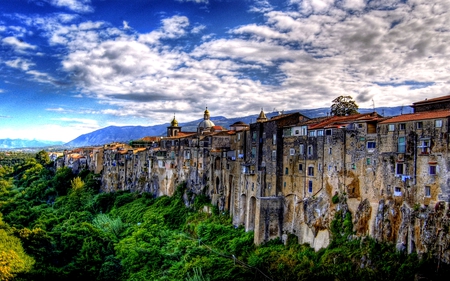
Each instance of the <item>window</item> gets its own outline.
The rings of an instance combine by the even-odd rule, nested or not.
[[[332,135],[332,129],[328,129],[326,130],[325,131],[325,135],[330,136],[328,135]]]
[[[299,171],[303,171],[303,164],[299,164],[298,167]]]
[[[331,171],[332,169],[332,165],[328,165],[328,171]]]
[[[442,121],[440,118],[439,120],[435,120],[435,127],[437,128],[441,128],[442,126]]]
[[[299,135],[299,130],[295,130],[295,135]]]
[[[285,170],[285,174],[288,175],[289,174],[289,170],[286,166]]]
[[[314,176],[314,167],[308,167],[308,176]]]
[[[299,149],[299,154],[302,155],[304,154],[304,145],[302,144],[300,144]]]
[[[405,153],[406,148],[406,144],[405,137],[399,137],[398,140],[398,147],[397,151],[400,153]]]
[[[321,171],[322,171],[322,164],[319,163],[318,166],[318,170]]]
[[[436,170],[436,165],[430,165],[429,168],[429,174],[432,175],[436,175],[437,169]]]
[[[376,142],[372,141],[368,141],[367,144],[367,149],[375,149],[376,147]]]
[[[397,163],[396,166],[396,174],[399,175],[403,175],[404,173],[404,164],[402,163]]]
[[[311,137],[315,137],[316,135],[316,131],[309,131],[308,135]]]
[[[405,130],[406,128],[406,124],[404,123],[400,123],[399,126],[399,130]]]
[[[425,197],[431,197],[431,190],[430,186],[425,186],[424,193]]]
[[[421,155],[422,154],[429,154],[430,152],[430,140],[428,139],[423,139],[425,140],[421,140],[420,143],[419,147]]]
[[[272,153],[272,161],[276,161],[276,150],[273,150]]]
[[[308,182],[308,192],[311,193],[313,192],[313,183],[310,179]]]
[[[389,124],[388,127],[389,132],[390,131],[394,131],[395,129],[395,124]]]
[[[371,165],[371,158],[366,158],[366,163],[367,165]]]
[[[275,145],[277,141],[276,138],[276,134],[273,134],[273,145]]]
[[[400,187],[395,187],[394,192],[394,196],[402,196],[402,192]]]
[[[359,128],[363,128],[363,124],[360,123],[356,126]]]
[[[332,153],[332,148],[330,146],[329,151],[330,156]]]
[[[251,153],[251,157],[254,158],[256,157],[256,147],[252,147]]]
[[[237,140],[239,141],[241,138],[241,134],[239,132],[237,135]]]
[[[423,123],[421,122],[417,122],[416,125],[416,129],[422,129],[423,127]]]
[[[323,130],[318,130],[317,132],[317,136],[323,136],[324,134]]]
[[[252,141],[255,142],[256,142],[257,137],[257,133],[255,132],[253,132],[252,137]]]
[[[314,146],[310,145],[308,147],[308,156],[314,155],[313,154],[313,147]]]
[[[290,150],[290,154],[291,156],[295,155],[295,149],[291,148]]]
[[[301,129],[301,135],[306,136],[307,134],[307,127],[305,126],[304,125]]]

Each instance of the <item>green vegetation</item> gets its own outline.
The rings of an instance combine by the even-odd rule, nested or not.
[[[206,195],[196,196],[194,205],[187,208],[183,199],[185,188],[182,183],[173,197],[154,198],[149,194],[140,194],[127,192],[99,193],[97,176],[86,171],[74,176],[70,169],[65,168],[53,171],[44,155],[41,153],[12,167],[0,167],[0,253],[0,280],[66,280],[70,279],[91,280],[326,280],[410,280],[424,278],[438,279],[448,274],[448,269],[441,264],[438,272],[434,260],[425,258],[420,261],[416,255],[406,255],[396,251],[393,245],[381,244],[370,238],[359,239],[353,236],[351,213],[338,211],[330,227],[333,240],[329,247],[316,252],[307,245],[300,245],[296,236],[290,235],[286,245],[275,239],[257,248],[253,243],[253,233],[244,231],[242,227],[234,228],[228,215],[220,214],[217,209],[209,204]],[[210,212],[202,211],[207,204]]]
[[[345,116],[359,113],[358,110],[359,106],[356,103],[351,96],[340,96],[336,98],[331,102],[333,103],[330,109],[331,110],[331,114],[337,116]]]

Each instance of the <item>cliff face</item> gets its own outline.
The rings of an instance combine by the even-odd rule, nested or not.
[[[165,137],[157,143],[141,148],[125,146],[104,146],[87,165],[97,172],[102,164],[102,190],[108,192],[123,190],[151,193],[155,196],[172,195],[179,183],[186,183],[187,189],[186,204],[191,204],[196,194],[207,194],[221,211],[229,211],[235,225],[243,225],[247,231],[254,231],[254,241],[258,244],[276,238],[286,239],[289,234],[296,234],[300,243],[309,243],[317,250],[329,245],[331,237],[330,225],[338,211],[351,212],[354,232],[357,236],[370,236],[380,241],[395,243],[399,251],[434,254],[444,262],[450,263],[449,234],[450,225],[449,220],[450,179],[448,171],[450,154],[448,137],[450,112],[439,112],[426,119],[418,115],[402,116],[386,120],[374,113],[340,117],[332,117],[310,120],[300,114],[288,114],[250,125],[248,130],[214,132],[198,135]]]

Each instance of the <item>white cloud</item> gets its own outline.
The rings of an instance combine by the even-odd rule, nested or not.
[[[228,38],[204,37],[205,42],[188,51],[181,46],[166,44],[167,40],[175,42],[179,39],[188,39],[188,35],[203,30],[202,24],[191,27],[189,19],[184,16],[176,16],[162,20],[161,27],[145,34],[127,35],[123,29],[113,28],[104,22],[87,22],[80,24],[65,23],[60,20],[47,20],[40,25],[47,31],[49,42],[66,48],[67,53],[62,62],[62,67],[76,82],[82,96],[95,98],[110,109],[83,111],[87,114],[146,117],[149,123],[170,122],[174,112],[180,122],[201,118],[206,104],[214,115],[237,116],[249,113],[258,113],[260,108],[284,110],[303,108],[329,107],[333,99],[340,95],[353,95],[362,107],[371,107],[373,98],[377,106],[407,105],[410,101],[449,93],[450,70],[448,66],[450,34],[446,25],[450,21],[449,4],[442,0],[435,3],[396,3],[392,9],[362,9],[366,2],[348,0],[336,6],[333,1],[290,1],[295,7],[303,5],[303,9],[283,11],[267,10],[264,23],[243,25],[230,30]],[[414,81],[425,86],[412,87],[405,81]],[[38,72],[34,72],[35,77],[51,79]],[[48,110],[63,112],[63,107]],[[347,9],[360,10],[355,14]]]
[[[148,44],[159,44],[159,40],[164,39],[175,39],[186,35],[186,29],[189,25],[189,19],[184,16],[172,16],[174,17],[163,19],[162,22],[162,27],[149,33],[140,35],[139,37],[139,41]]]
[[[20,40],[15,37],[9,36],[11,37],[6,37],[2,39],[2,43],[11,47],[17,52],[24,52],[29,49],[31,49],[33,50],[37,48],[36,46],[26,43],[21,40]]]
[[[290,0],[291,5],[292,4],[298,4],[300,11],[304,14],[320,14],[327,13],[330,9],[334,8],[335,0]]]
[[[46,124],[41,122],[44,120],[34,120],[27,126],[7,126],[7,125],[0,130],[0,138],[12,138],[29,139],[48,140],[68,142],[83,134],[85,134],[101,128],[96,120],[94,120],[83,118],[59,118],[51,120],[54,124]],[[38,121],[39,125],[36,125]]]
[[[10,67],[22,70],[22,71],[26,71],[29,70],[30,66],[34,66],[35,64],[27,60],[21,59],[22,58],[18,58],[14,60],[5,61],[5,64],[9,66]]]
[[[198,4],[205,3],[203,4],[208,4],[209,2],[209,0],[176,0],[179,2],[193,2]]]
[[[93,7],[89,4],[91,4],[91,0],[43,0],[45,1],[52,5],[56,7],[63,7],[71,10],[75,12],[83,13],[92,12],[94,11]]]

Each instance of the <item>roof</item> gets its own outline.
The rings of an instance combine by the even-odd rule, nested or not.
[[[378,121],[384,118],[375,112],[372,113],[353,114],[346,116],[332,116],[324,119],[317,123],[317,122],[310,125],[306,122],[309,129],[330,128],[336,128],[340,127],[345,126],[350,123],[359,122],[363,122]],[[315,120],[310,120],[313,121]]]
[[[208,119],[205,120],[203,120],[198,124],[198,128],[203,129],[211,128],[212,127],[216,125],[210,120]]]
[[[178,139],[192,136],[198,134],[195,132],[178,132],[176,136],[170,136],[162,138],[165,140],[170,139]]]
[[[295,112],[297,113],[282,114],[274,116],[270,118],[270,121],[272,121],[285,118],[291,116],[298,114],[301,114],[299,113]]]
[[[381,124],[396,123],[401,122],[414,121],[421,120],[434,119],[441,118],[450,117],[450,111],[448,110],[444,110],[440,111],[429,111],[406,114],[401,115],[390,118],[379,123]]]
[[[412,107],[419,105],[421,105],[429,103],[441,102],[445,100],[449,100],[450,102],[450,95],[445,95],[447,96],[436,97],[438,98],[427,99],[417,102],[413,103]]]
[[[137,141],[148,142],[160,141],[161,137],[153,137],[147,136],[145,137],[140,139]]]
[[[229,126],[250,126],[242,121],[238,121],[236,122]]]

